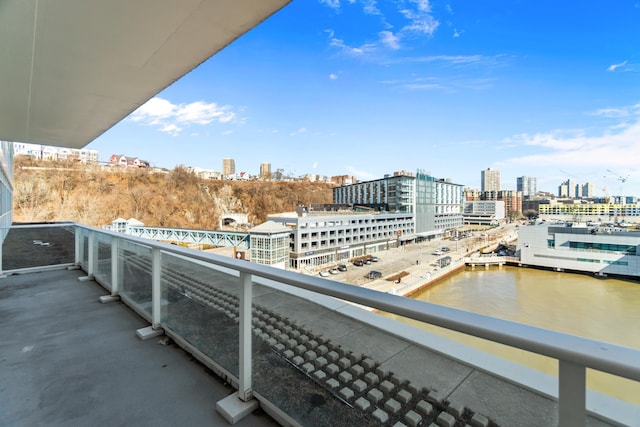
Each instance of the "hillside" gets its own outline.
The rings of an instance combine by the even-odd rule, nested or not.
[[[218,229],[221,214],[227,212],[247,213],[250,222],[257,225],[263,222],[269,213],[292,211],[300,204],[330,203],[332,199],[331,187],[325,184],[302,182],[247,182],[202,180],[182,166],[165,173],[154,172],[149,169],[122,169],[62,162],[35,162],[29,158],[16,157],[14,171],[13,218],[14,222],[72,221],[95,226],[110,224],[115,218],[135,218],[150,226],[203,229]]]

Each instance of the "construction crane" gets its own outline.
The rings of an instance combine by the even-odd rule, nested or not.
[[[611,173],[612,175],[616,176],[616,179],[620,181],[624,184],[629,177],[631,175],[624,176],[624,177],[614,172],[609,169],[607,169],[607,172]]]
[[[630,175],[623,176],[607,168],[607,172],[614,176],[621,184],[620,183],[619,193],[621,193],[617,196],[620,197],[620,202],[623,203],[624,194],[622,193],[623,187]]]

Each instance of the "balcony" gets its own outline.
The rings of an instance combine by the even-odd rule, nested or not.
[[[2,268],[7,277],[0,280],[0,313],[2,346],[0,350],[0,425],[178,424],[186,421],[193,425],[237,423],[244,425],[383,425],[441,425],[530,426],[639,425],[640,408],[585,389],[585,368],[600,370],[635,381],[640,381],[639,351],[531,327],[330,281],[71,223],[13,225],[3,245]],[[428,323],[558,359],[560,376],[556,379],[446,340],[378,313],[376,309],[410,319],[415,324]]]

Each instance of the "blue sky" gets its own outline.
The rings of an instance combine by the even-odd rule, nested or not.
[[[115,153],[144,158],[156,166],[172,168],[179,164],[221,171],[223,157],[235,158],[237,170],[257,174],[262,161],[291,174],[354,175],[360,180],[375,179],[393,171],[422,169],[437,177],[479,189],[481,169],[500,169],[503,189],[515,189],[517,176],[537,176],[539,190],[555,192],[564,179],[595,183],[597,195],[626,194],[640,196],[640,0],[569,2],[544,0],[532,1],[296,0],[159,94],[88,146],[99,151],[102,162]]]

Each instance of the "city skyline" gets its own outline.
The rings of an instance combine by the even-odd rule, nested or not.
[[[235,158],[237,169],[256,173],[263,160],[291,174],[352,175],[361,180],[373,179],[391,171],[424,169],[431,174],[474,188],[480,187],[478,171],[489,167],[500,170],[504,189],[515,189],[517,176],[536,176],[538,189],[551,192],[567,177],[618,193],[621,176],[628,177],[622,192],[632,195],[640,195],[640,178],[635,160],[640,153],[640,88],[637,84],[640,64],[634,41],[638,39],[639,4],[627,1],[611,4],[588,3],[579,7],[547,1],[516,4],[461,4],[435,1],[371,2],[327,0],[311,2],[294,2],[162,92],[88,146],[104,154],[131,151],[131,147],[155,166],[170,168],[182,164],[216,170],[222,157]]]

